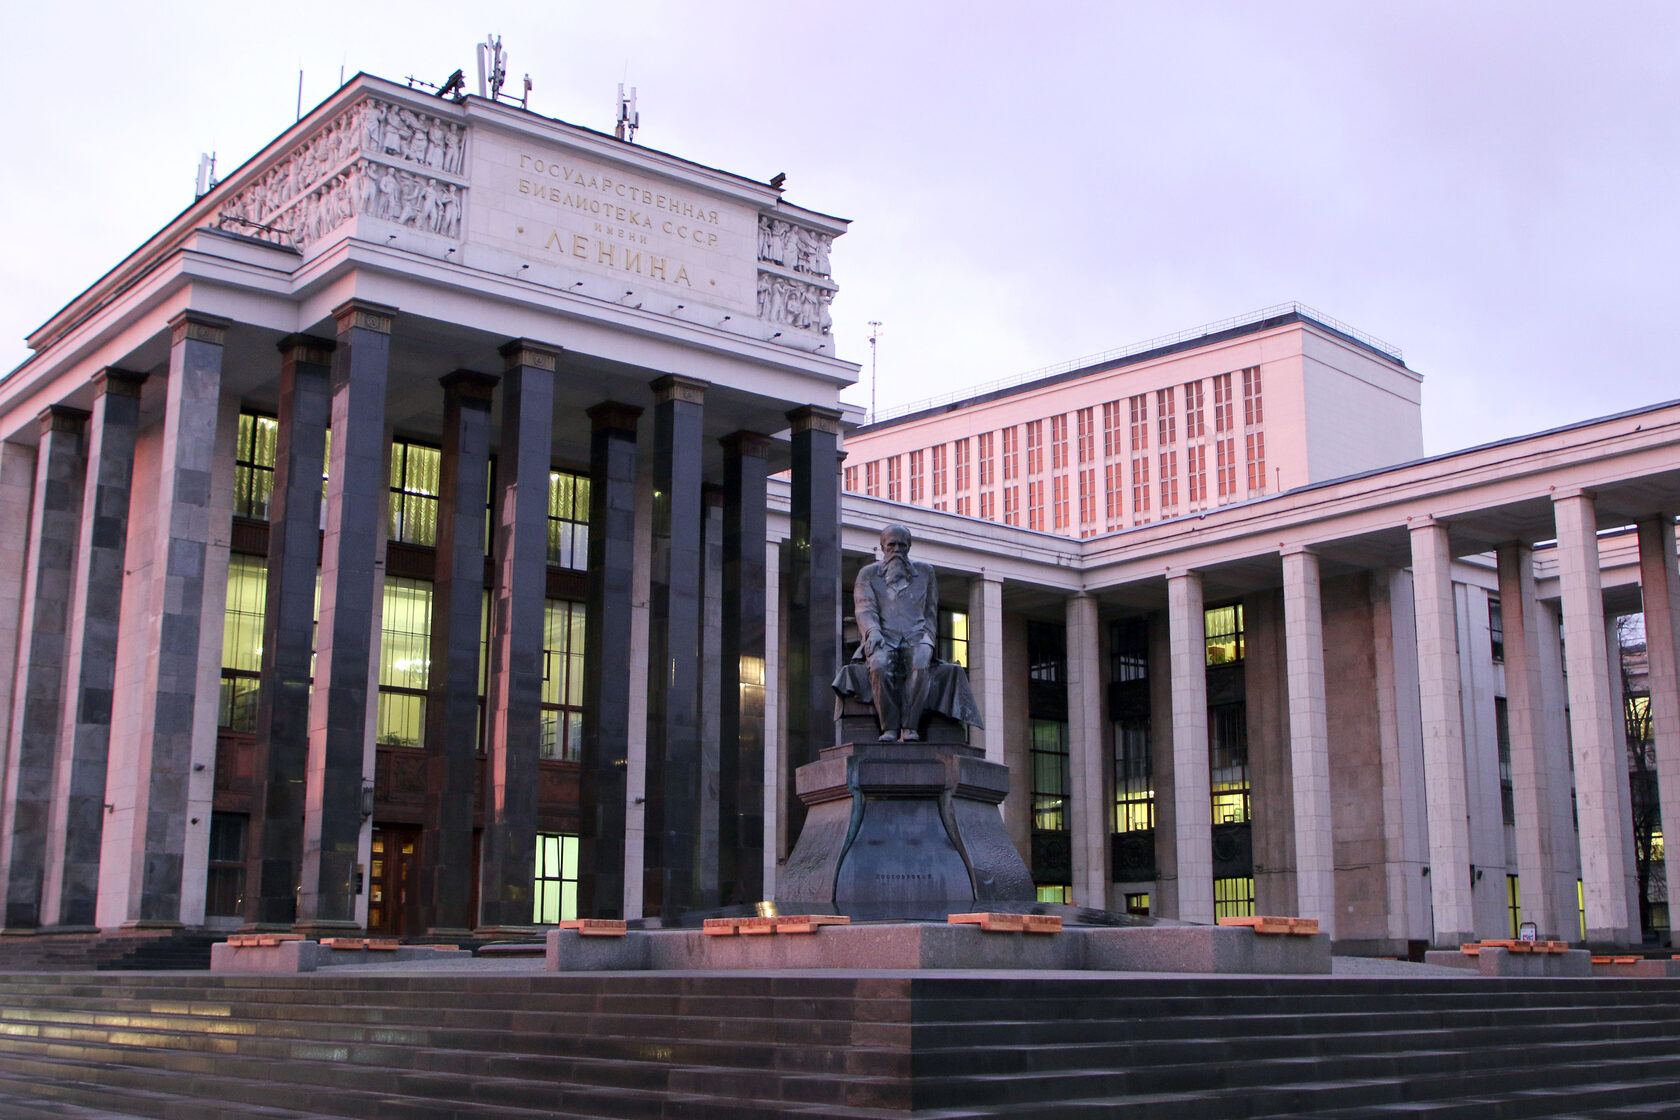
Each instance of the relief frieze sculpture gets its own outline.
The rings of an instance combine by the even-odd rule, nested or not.
[[[359,215],[454,239],[461,237],[465,193],[465,131],[462,125],[405,106],[368,98],[349,108],[304,140],[294,151],[234,196],[218,213],[218,228],[302,249]]]
[[[831,279],[829,254],[833,244],[833,236],[769,215],[759,215],[758,250],[757,313],[759,318],[775,324],[827,334],[833,326],[829,308],[837,288]]]

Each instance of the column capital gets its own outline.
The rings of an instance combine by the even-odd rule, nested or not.
[[[499,347],[498,351],[504,359],[504,368],[508,371],[521,367],[528,367],[552,372],[556,370],[560,348],[523,338],[510,340]]]
[[[219,346],[224,345],[229,320],[189,310],[173,317],[169,322],[172,347],[188,340],[197,341]]]
[[[90,381],[97,395],[109,394],[115,396],[138,398],[148,374],[114,367],[107,367],[94,374]]]
[[[1427,529],[1439,528],[1444,530],[1449,527],[1449,522],[1431,515],[1408,516],[1407,521],[1408,531],[1415,532]]]
[[[1170,569],[1164,573],[1166,579],[1169,584],[1179,582],[1194,581],[1199,584],[1201,580],[1201,572],[1192,568],[1181,568],[1179,569]]]
[[[1280,544],[1279,555],[1284,558],[1301,555],[1306,555],[1315,557],[1319,556],[1319,550],[1317,546],[1300,543]]]
[[[285,336],[277,342],[277,349],[285,360],[308,364],[324,366],[330,365],[332,353],[338,344],[334,341],[302,333],[293,333]]]
[[[677,374],[667,374],[651,382],[657,404],[663,404],[675,401],[696,404],[703,403],[704,394],[710,383],[704,380]]]
[[[39,412],[38,419],[41,434],[44,436],[51,432],[80,432],[90,415],[87,411],[63,405],[53,405]]]
[[[333,310],[337,333],[342,334],[355,327],[389,335],[392,329],[392,319],[397,309],[392,307],[357,299],[351,299],[341,304]]]
[[[1565,488],[1553,488],[1551,495],[1552,501],[1557,502],[1572,499],[1584,499],[1590,502],[1596,501],[1596,491],[1583,487],[1567,487]]]
[[[763,459],[768,458],[774,442],[767,436],[754,432],[742,430],[721,438],[719,442],[725,450],[743,456]]]
[[[452,394],[459,400],[488,408],[492,402],[494,390],[501,379],[497,376],[468,369],[458,369],[440,378],[439,382],[446,394]]]
[[[615,401],[605,401],[588,408],[585,413],[591,420],[593,430],[618,430],[634,432],[643,410],[637,406]]]
[[[841,423],[842,413],[838,410],[815,405],[806,405],[789,411],[786,414],[792,426],[792,433],[797,435],[807,431],[818,431],[839,435],[841,431]]]

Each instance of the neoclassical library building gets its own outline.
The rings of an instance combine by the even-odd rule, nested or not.
[[[516,933],[576,915],[662,921],[769,899],[804,816],[791,774],[835,739],[833,677],[856,643],[849,588],[888,524],[904,524],[940,577],[939,656],[965,664],[986,723],[974,740],[1013,776],[1003,815],[1042,901],[1196,921],[1252,912],[1316,917],[1341,952],[1391,955],[1537,926],[1538,935],[1612,946],[1668,937],[1661,818],[1680,811],[1675,514],[1680,511],[1680,401],[1430,458],[1422,455],[1420,378],[1393,347],[1294,303],[868,422],[838,398],[859,371],[833,349],[831,251],[848,226],[761,183],[479,96],[449,100],[360,74],[114,266],[28,337],[33,356],[0,380],[0,729],[5,746],[0,872],[6,933],[125,928],[277,928],[436,937]]]

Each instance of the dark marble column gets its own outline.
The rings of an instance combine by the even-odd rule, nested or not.
[[[724,498],[721,487],[705,484],[702,491],[702,587],[700,637],[700,779],[696,790],[698,795],[696,894],[691,908],[710,911],[720,906],[720,779],[722,654],[724,622],[722,589],[723,577]]]
[[[94,378],[96,394],[88,448],[87,478],[76,581],[71,600],[75,612],[67,679],[71,688],[68,753],[61,763],[58,783],[62,829],[56,924],[63,927],[94,925],[105,809],[107,769],[136,433],[145,374],[107,368]]]
[[[473,799],[478,731],[478,666],[484,573],[485,503],[489,477],[490,414],[496,377],[463,369],[443,377],[444,419],[435,578],[432,603],[430,669],[426,732],[427,772],[426,809],[418,890],[421,927],[434,932],[464,933],[475,920],[469,906],[473,872]]]
[[[332,406],[331,373],[333,342],[294,334],[282,339],[275,468],[271,499],[261,683],[258,696],[256,759],[257,783],[250,826],[247,920],[258,926],[288,926],[296,920],[304,843],[305,789],[309,755],[311,663],[314,639],[316,574],[320,550],[321,473]]]
[[[770,440],[756,433],[740,432],[724,439],[724,474],[721,680],[719,688],[720,718],[719,784],[719,879],[721,902],[726,905],[763,901],[765,684],[766,598],[766,479]]]
[[[383,573],[377,563],[388,526],[381,515],[388,487],[385,415],[392,309],[352,300],[336,309],[337,345],[333,353],[330,457],[320,572],[321,585],[304,804],[303,858],[296,924],[307,933],[356,928],[355,907],[371,666],[378,657],[374,628],[383,606]]]
[[[702,425],[705,382],[676,374],[655,380],[654,500],[651,555],[644,887],[645,915],[673,922],[698,904],[698,837],[701,760],[699,686],[700,682]]]
[[[585,645],[585,698],[580,783],[581,850],[580,855],[579,916],[621,918],[623,914],[627,773],[630,730],[629,666],[631,654],[636,488],[637,425],[640,409],[609,401],[591,408],[590,508]]]
[[[840,554],[838,452],[840,412],[809,405],[791,412],[793,457],[790,502],[791,563],[787,634],[787,742],[783,766],[786,776],[785,835],[790,849],[796,842],[806,811],[795,792],[794,770],[817,759],[818,750],[834,742],[834,697],[830,685],[838,670],[840,609]]]
[[[207,554],[211,533],[212,478],[218,466],[215,455],[226,323],[188,312],[174,319],[165,403],[151,567],[154,649],[143,673],[137,773],[145,776],[136,791],[127,923],[138,926],[179,924],[198,673]],[[219,611],[209,625],[222,623]]]
[[[488,751],[489,764],[480,871],[480,925],[493,928],[522,928],[534,925],[533,896],[547,564],[547,519],[556,351],[522,339],[502,346],[505,361],[495,537],[496,584],[491,616]]]
[[[40,414],[40,431],[19,642],[17,695],[5,784],[3,861],[4,923],[6,929],[32,929],[40,926],[54,772],[63,706],[63,682],[68,651],[68,621],[79,546],[86,467],[84,429],[89,413],[56,405]]]

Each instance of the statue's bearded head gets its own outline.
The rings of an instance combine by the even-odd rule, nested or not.
[[[890,525],[881,534],[882,571],[890,585],[901,586],[909,582],[911,571],[908,555],[911,544],[911,535],[903,525]]]

